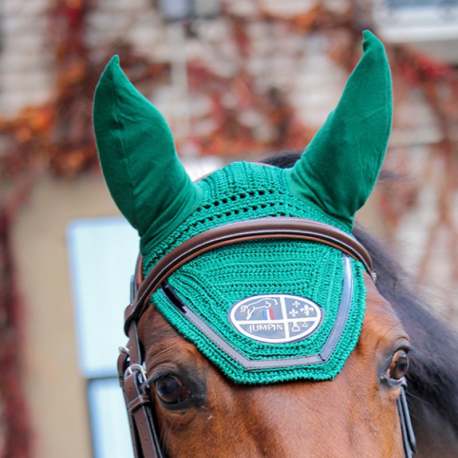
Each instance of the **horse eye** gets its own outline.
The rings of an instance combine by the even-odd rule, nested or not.
[[[409,365],[409,358],[405,350],[398,350],[394,355],[386,373],[386,379],[394,381],[401,381],[406,375],[408,371]]]
[[[178,377],[170,375],[166,375],[161,377],[155,381],[155,388],[158,396],[163,403],[167,405],[175,405],[187,400],[190,399],[191,395],[189,391],[183,383]]]

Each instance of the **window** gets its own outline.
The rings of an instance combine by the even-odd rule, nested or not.
[[[389,41],[403,43],[448,41],[458,39],[458,0],[378,0],[374,2],[374,20],[377,25],[377,30],[383,38]]]
[[[458,0],[384,0],[387,7],[392,9],[413,8],[423,8],[427,7],[438,8],[444,8],[456,6],[458,5]]]
[[[127,339],[123,332],[123,312],[129,301],[130,278],[133,273],[137,254],[139,241],[136,233],[122,218],[99,218],[73,221],[68,230],[71,277],[78,343],[80,372],[87,379],[87,392],[95,458],[128,458],[133,456],[126,412],[122,395],[117,379],[116,364],[119,346],[125,345]]]

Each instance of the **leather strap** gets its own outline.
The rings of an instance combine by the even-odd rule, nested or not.
[[[146,380],[146,375],[143,369],[143,357],[138,339],[137,324],[133,323],[129,331],[129,340],[127,348],[120,348],[120,354],[118,358],[118,372],[119,382],[122,389],[126,406],[134,453],[134,458],[164,458],[158,435],[158,429],[155,419],[152,399],[149,392],[145,392],[148,388]]]
[[[126,374],[122,388],[126,404],[133,445],[135,458],[164,458],[157,434],[158,429],[155,425],[152,408],[152,403],[149,395],[143,392],[143,387],[144,381],[139,381],[139,374],[133,370],[131,373]]]
[[[404,387],[402,385],[400,395],[397,401],[398,412],[400,421],[402,437],[403,441],[404,453],[404,458],[412,458],[418,452],[415,435],[414,433],[407,401],[405,387],[407,386],[407,382]]]
[[[270,217],[237,222],[216,227],[201,233],[187,240],[163,257],[152,269],[139,287],[134,301],[125,310],[125,333],[129,333],[130,324],[139,318],[147,306],[150,297],[163,281],[185,263],[206,252],[225,245],[254,240],[274,238],[289,238],[320,243],[336,248],[361,262],[374,281],[376,277],[372,269],[372,262],[370,256],[364,247],[352,236],[332,226],[315,221],[298,218]],[[137,263],[137,279],[142,277],[138,269],[141,263]]]

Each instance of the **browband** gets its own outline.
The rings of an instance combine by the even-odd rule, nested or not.
[[[276,238],[288,238],[321,243],[337,249],[361,262],[374,281],[377,277],[373,271],[371,258],[368,252],[355,238],[341,230],[327,224],[307,219],[279,217],[269,217],[236,222],[216,227],[203,232],[187,240],[175,248],[162,258],[152,269],[144,280],[142,272],[142,258],[138,260],[135,283],[138,288],[132,303],[125,310],[125,331],[127,335],[132,321],[138,320],[148,304],[148,300],[164,280],[184,264],[204,253],[219,247],[235,243],[253,240]]]

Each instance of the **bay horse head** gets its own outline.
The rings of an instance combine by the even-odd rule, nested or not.
[[[116,57],[108,64],[96,89],[94,115],[95,134],[103,173],[116,204],[141,237],[140,248],[143,257],[137,272],[138,284],[146,275],[150,286],[141,286],[128,312],[126,329],[131,343],[120,361],[120,370],[138,457],[149,458],[148,452],[175,457],[388,457],[403,457],[402,423],[398,412],[409,361],[410,338],[393,309],[377,290],[372,272],[351,232],[355,213],[365,203],[377,179],[387,147],[392,120],[392,95],[390,71],[382,43],[369,32],[365,32],[362,57],[347,83],[340,102],[295,165],[287,168],[246,163],[233,163],[194,184],[178,159],[170,130],[158,110],[133,87],[120,68]],[[158,438],[142,434],[152,422],[157,423]],[[314,237],[305,237],[305,225],[313,228]],[[250,233],[246,223],[255,227]],[[269,233],[267,225],[277,228]]]

